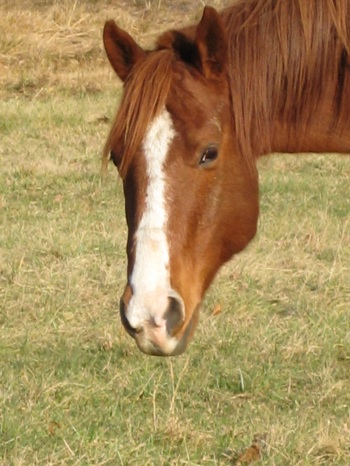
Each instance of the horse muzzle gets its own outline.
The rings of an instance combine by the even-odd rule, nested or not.
[[[185,305],[183,300],[179,294],[173,290],[168,290],[166,299],[155,300],[135,298],[128,284],[120,301],[120,314],[123,325],[127,331],[135,340],[140,350],[146,354],[158,356],[173,356],[181,354],[185,351],[196,326],[198,319],[199,307],[198,305],[190,318],[186,318]]]

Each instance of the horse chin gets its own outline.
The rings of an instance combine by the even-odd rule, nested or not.
[[[146,330],[140,333],[136,333],[133,337],[136,341],[138,348],[144,353],[148,355],[167,357],[180,355],[185,352],[197,325],[201,304],[198,304],[193,313],[191,318],[185,328],[182,328],[178,334],[179,336],[169,336],[165,342],[164,341],[160,344],[153,338],[149,338]]]

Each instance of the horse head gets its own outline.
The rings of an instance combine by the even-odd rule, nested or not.
[[[129,34],[121,29],[112,21],[106,22],[103,36],[106,53],[113,68],[124,84],[123,98],[104,151],[111,157],[123,180],[128,231],[127,252],[128,259],[126,288],[120,302],[120,312],[123,325],[142,351],[148,354],[169,356],[179,354],[185,350],[197,324],[199,311],[205,293],[220,267],[234,255],[243,249],[255,235],[258,215],[258,185],[256,172],[249,167],[237,145],[227,69],[228,55],[227,36],[221,16],[212,8],[206,7],[201,20],[196,27],[167,32],[159,39],[155,50],[144,51]]]

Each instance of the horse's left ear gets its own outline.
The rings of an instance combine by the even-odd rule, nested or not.
[[[221,77],[225,71],[227,61],[228,47],[226,30],[221,17],[217,11],[212,7],[206,6],[203,11],[203,15],[196,29],[195,42],[199,52],[201,62],[202,72],[207,79],[216,79]]]

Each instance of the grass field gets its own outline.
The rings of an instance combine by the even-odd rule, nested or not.
[[[99,177],[99,158],[121,88],[109,69],[101,45],[101,28],[106,17],[114,17],[147,44],[161,30],[199,16],[202,2],[159,0],[111,1],[0,0],[0,152],[0,465],[250,465],[350,465],[350,158],[332,155],[276,156],[262,160],[259,165],[261,180],[261,214],[259,234],[248,249],[225,267],[209,291],[195,338],[186,355],[171,359],[152,358],[142,355],[120,325],[117,303],[125,282],[125,246],[126,236],[121,185],[113,169],[103,184]],[[219,303],[222,312],[212,314]]]

